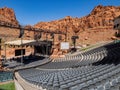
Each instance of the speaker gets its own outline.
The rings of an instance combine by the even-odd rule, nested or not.
[[[61,39],[62,41],[62,36],[60,34],[58,37],[59,42]]]
[[[0,51],[1,49],[1,41],[2,39],[0,37]]]
[[[42,33],[40,32],[37,37],[39,39],[42,37]]]
[[[21,25],[18,27],[20,27],[20,31],[19,38],[23,38],[22,37],[24,34],[24,27],[23,29]]]
[[[54,39],[54,33],[51,33],[51,39]]]

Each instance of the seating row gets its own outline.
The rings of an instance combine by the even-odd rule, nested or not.
[[[116,44],[111,44],[100,47],[74,56],[56,59],[51,62],[50,63],[39,66],[39,67],[22,70],[19,70],[18,72],[19,74],[25,81],[26,82],[30,83],[32,87],[33,86],[36,87],[36,90],[44,90],[42,89],[50,90],[119,90],[120,86],[120,43],[114,43]]]

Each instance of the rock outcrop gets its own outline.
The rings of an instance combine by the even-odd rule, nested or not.
[[[0,8],[0,20],[3,21],[11,23],[15,25],[18,25],[18,22],[15,15],[14,10],[10,8],[4,7],[5,8]]]
[[[120,6],[107,6],[97,5],[91,12],[91,13],[86,16],[80,18],[76,17],[66,16],[65,18],[58,20],[56,20],[48,22],[40,22],[34,25],[35,26],[31,26],[29,25],[24,28],[38,28],[46,30],[53,30],[51,31],[59,30],[65,32],[67,31],[67,41],[71,42],[70,43],[70,45],[74,45],[72,43],[71,37],[74,35],[78,35],[79,37],[79,39],[77,39],[77,44],[83,46],[85,46],[97,43],[98,42],[111,40],[115,40],[116,38],[114,35],[116,31],[114,30],[113,29],[113,22],[112,20],[116,17],[120,15]],[[5,7],[0,9],[0,20],[3,21],[9,22],[15,24],[19,24],[17,20],[16,19],[15,13],[14,13],[13,9],[10,9]],[[63,54],[67,52],[65,51],[61,52],[60,49],[60,42],[65,41],[65,37],[63,36],[61,40],[58,40],[59,36],[60,35],[56,35],[55,37],[54,44],[55,44],[54,49],[55,47],[53,54],[60,55],[61,53]],[[24,35],[24,36],[28,37],[33,36],[33,33],[31,33],[28,31],[26,31]],[[42,38],[46,38],[45,34],[44,32]],[[49,35],[48,37],[50,37]]]
[[[78,35],[79,37],[78,41],[77,39],[77,44],[82,46],[83,45],[89,45],[94,44],[98,42],[104,41],[113,40],[114,35],[116,31],[114,30],[113,29],[113,19],[118,16],[120,15],[120,6],[105,6],[99,5],[97,6],[92,10],[90,14],[81,18],[76,17],[74,18],[70,16],[66,16],[65,18],[58,20],[56,20],[48,22],[40,22],[34,25],[34,27],[40,28],[43,29],[49,29],[54,31],[55,30],[60,30],[64,32],[66,32],[67,29],[67,41],[69,41],[71,45],[72,43],[71,37],[74,35]],[[55,54],[56,54],[60,52],[59,50],[55,50]],[[59,48],[59,46],[60,45],[56,44],[56,48]],[[58,41],[55,42],[62,42],[58,40]],[[63,40],[65,40],[64,38]]]
[[[86,32],[86,34],[88,30],[91,30],[90,34],[91,32],[92,34],[92,30],[98,30],[99,33],[99,30],[106,30],[110,29],[109,30],[113,28],[113,22],[112,20],[116,17],[120,15],[120,6],[105,6],[99,5],[97,6],[92,10],[90,14],[81,18],[75,17],[77,18],[73,18],[70,16],[68,16],[62,19],[49,22],[40,22],[33,26],[36,27],[43,29],[57,30],[61,30],[65,32],[67,28],[68,34],[69,32],[68,36],[68,40],[70,39],[72,35],[76,34],[81,35],[82,32]],[[88,37],[90,36],[86,36],[84,37]],[[113,35],[112,32],[111,34]],[[97,36],[96,37],[97,39]]]

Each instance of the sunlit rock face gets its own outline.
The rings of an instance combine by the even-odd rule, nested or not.
[[[11,23],[15,25],[18,25],[18,22],[15,15],[14,10],[10,8],[4,7],[5,8],[0,8],[0,20],[3,21]]]
[[[67,32],[67,41],[71,42],[70,43],[70,45],[74,45],[72,43],[71,37],[74,35],[78,35],[79,37],[76,42],[78,46],[79,45],[89,45],[94,44],[98,42],[112,40],[116,37],[114,37],[116,30],[115,31],[113,27],[114,25],[113,20],[120,15],[120,6],[107,6],[97,5],[91,12],[91,13],[83,17],[76,17],[66,16],[66,17],[59,20],[55,20],[48,22],[39,22],[33,26],[27,26],[24,28],[31,28],[29,29],[33,28],[31,27],[38,28],[46,30],[57,31],[59,30],[63,32]],[[17,20],[14,12],[13,9],[4,7],[5,8],[0,8],[0,20],[12,23],[13,24],[19,24]],[[62,39],[60,40],[58,39],[59,35],[55,35],[54,42],[55,40],[54,45],[55,45],[54,48],[57,49],[52,52],[55,54],[61,54],[58,52],[61,52],[59,48],[60,46],[60,42],[65,41],[65,35],[62,35]],[[24,37],[28,38],[29,37],[33,36],[33,33],[29,31],[26,31],[24,35]],[[42,38],[46,38],[46,34],[44,32],[42,35]],[[1,28],[0,30],[9,30],[7,29]],[[52,36],[48,35],[48,39],[49,38]],[[14,34],[16,34],[15,32]]]
[[[66,32],[66,30],[67,28],[68,36],[67,40],[70,41],[71,41],[71,36],[74,35],[78,35],[80,37],[79,40],[82,43],[94,43],[104,40],[110,40],[110,39],[114,34],[115,31],[111,31],[113,30],[113,19],[119,16],[120,14],[120,6],[105,6],[99,5],[95,7],[91,12],[91,13],[86,16],[80,18],[76,17],[66,16],[65,18],[58,20],[56,20],[48,22],[40,22],[34,25],[34,27],[35,27],[39,28],[38,27],[42,29],[49,29],[54,31],[56,30],[60,30],[64,32]],[[101,33],[104,33],[105,32],[104,38],[103,36],[100,35],[104,35]],[[86,41],[85,37],[89,37],[88,38]],[[106,31],[110,30],[109,31],[109,32]],[[95,30],[97,31],[92,31]]]

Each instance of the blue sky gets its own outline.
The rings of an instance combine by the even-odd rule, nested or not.
[[[120,6],[120,0],[0,0],[0,8],[5,6],[10,8],[14,9],[16,16],[16,17],[20,24],[26,25],[29,24],[33,25],[37,23],[38,22],[45,21],[49,21],[61,19],[65,17],[65,16],[80,17],[87,15],[91,12],[94,7],[98,5],[102,5],[106,6],[109,5]]]

